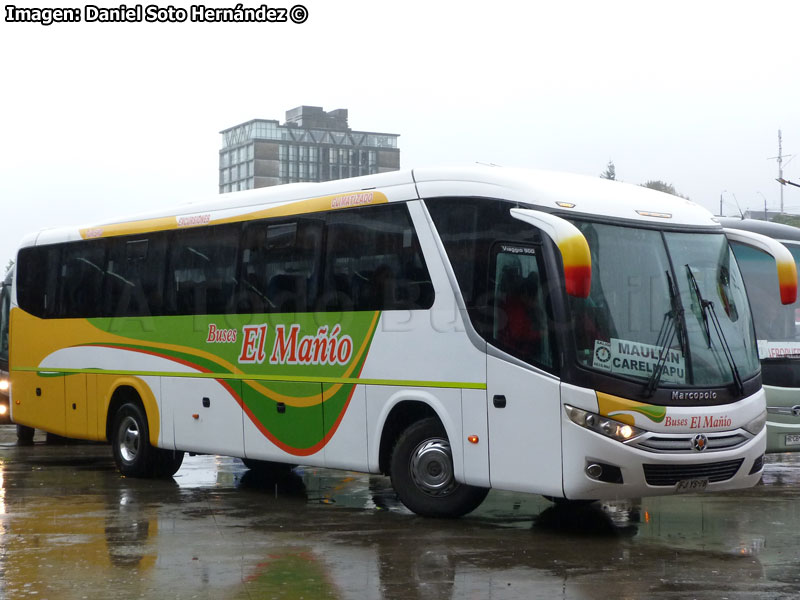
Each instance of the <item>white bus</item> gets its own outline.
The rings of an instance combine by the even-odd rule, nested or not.
[[[224,195],[208,203],[83,228],[43,231],[25,239],[19,252],[11,313],[12,420],[67,437],[110,441],[118,468],[126,476],[172,476],[180,466],[184,451],[241,457],[250,468],[274,470],[300,464],[388,474],[402,503],[421,516],[459,516],[477,508],[490,488],[538,493],[555,499],[586,500],[668,494],[686,490],[727,490],[755,484],[761,475],[765,445],[765,404],[751,316],[742,279],[722,228],[707,211],[691,202],[636,186],[565,174],[477,166],[466,168],[422,169],[314,184],[297,184]],[[796,289],[796,279],[781,271],[782,285]]]
[[[800,451],[800,302],[783,305],[776,289],[775,263],[772,256],[748,244],[742,244],[732,239],[731,244],[742,272],[747,289],[753,314],[763,381],[767,402],[767,452]],[[754,232],[778,240],[789,249],[796,264],[800,261],[800,229],[787,225],[749,219],[743,220],[729,218],[719,220],[728,229]]]

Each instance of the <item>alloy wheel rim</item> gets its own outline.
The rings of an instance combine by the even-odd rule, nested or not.
[[[123,460],[129,463],[134,461],[139,451],[140,435],[140,431],[137,421],[128,415],[122,422],[119,429],[120,433],[119,451]]]

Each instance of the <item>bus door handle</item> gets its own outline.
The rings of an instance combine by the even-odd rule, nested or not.
[[[286,406],[284,402],[278,402],[276,406],[277,412],[278,413],[283,415],[286,411]]]
[[[506,406],[506,397],[503,395],[495,395],[493,398],[493,403],[494,407],[499,408],[505,408]]]

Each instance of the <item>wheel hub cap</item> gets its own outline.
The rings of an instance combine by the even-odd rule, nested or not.
[[[411,475],[418,488],[429,495],[439,496],[449,494],[456,484],[454,480],[450,446],[446,439],[430,439],[420,444],[415,450],[411,458]]]

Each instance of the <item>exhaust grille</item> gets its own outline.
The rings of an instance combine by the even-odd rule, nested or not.
[[[743,462],[743,458],[730,461],[689,465],[649,464],[643,465],[647,485],[656,486],[674,486],[678,481],[693,479],[708,479],[709,483],[715,483],[729,480],[736,474]]]

